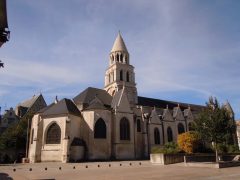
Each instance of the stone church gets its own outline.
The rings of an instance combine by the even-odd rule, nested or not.
[[[58,161],[63,162],[87,160],[132,159],[139,159],[148,157],[153,147],[161,147],[167,142],[176,141],[178,134],[191,130],[191,124],[194,120],[195,115],[205,107],[203,106],[195,105],[138,96],[135,78],[134,67],[130,62],[130,55],[120,33],[119,33],[114,43],[109,56],[109,64],[105,74],[105,85],[103,89],[89,87],[72,99],[63,99],[55,102],[37,112],[33,117],[31,125],[28,156],[31,162]]]

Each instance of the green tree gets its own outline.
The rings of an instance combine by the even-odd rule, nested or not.
[[[27,137],[27,131],[29,136],[28,128],[28,124],[30,129],[31,120],[33,116],[32,114],[29,115],[24,117],[19,120],[19,122],[11,124],[0,136],[0,150],[14,150],[15,152],[15,157],[17,157],[18,153],[21,152],[26,151],[27,145],[26,147]],[[29,119],[29,124],[28,122]]]
[[[230,116],[227,110],[222,106],[221,106],[216,98],[210,97],[208,102],[206,103],[206,107],[198,116],[195,121],[195,129],[203,140],[209,143],[212,143],[215,149],[216,155],[216,162],[218,162],[218,144],[223,143],[228,143],[233,134],[231,133],[235,132],[235,128],[236,128],[234,121]]]

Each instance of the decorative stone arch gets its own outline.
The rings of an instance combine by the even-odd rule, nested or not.
[[[160,144],[160,133],[158,128],[156,128],[158,127],[154,128],[154,143],[156,144]]]
[[[50,123],[46,129],[45,130],[45,144],[61,144],[61,129],[59,125],[54,121],[55,122]]]
[[[130,140],[130,125],[129,120],[125,117],[123,117],[120,121],[120,140]]]
[[[101,118],[100,118],[95,122],[94,129],[94,138],[97,139],[106,139],[107,135],[107,129],[105,121]]]
[[[185,132],[185,129],[183,124],[182,123],[178,123],[178,134],[181,134]]]
[[[169,126],[167,129],[167,138],[168,142],[172,142],[173,140],[173,135],[172,128]]]

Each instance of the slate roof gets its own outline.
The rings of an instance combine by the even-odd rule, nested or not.
[[[31,107],[38,98],[39,97],[41,96],[41,94],[37,96],[35,95],[31,98],[23,102],[18,104],[18,106],[26,107],[27,108]]]
[[[108,108],[101,103],[99,102],[94,102],[90,104],[86,109],[86,110],[97,109],[107,110]]]
[[[78,95],[72,99],[76,105],[82,104],[87,106],[85,108],[90,105],[91,101],[97,97],[104,105],[104,106],[109,107],[111,106],[112,97],[108,94],[105,90],[91,87],[89,87],[86,89]]]
[[[181,110],[187,109],[190,105],[191,110],[194,111],[201,111],[205,106],[190,104],[177,102],[164,100],[157,99],[144,97],[138,96],[138,105],[154,107],[160,108],[164,108],[164,109],[168,106],[171,112],[171,109],[173,109],[178,106],[178,103]]]
[[[63,99],[56,104],[54,104],[51,106],[47,108],[46,109],[46,110],[41,114],[45,116],[52,115],[67,114],[71,114],[79,116],[82,114],[80,112],[74,103],[69,99],[63,98],[65,99]]]
[[[55,105],[55,103],[51,103],[51,104],[39,110],[37,113],[41,113],[40,114],[44,112],[48,109],[54,105]]]

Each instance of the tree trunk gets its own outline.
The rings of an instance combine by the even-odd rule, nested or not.
[[[217,143],[215,141],[215,151],[216,159],[216,163],[220,162],[219,161],[218,154],[217,146]]]

